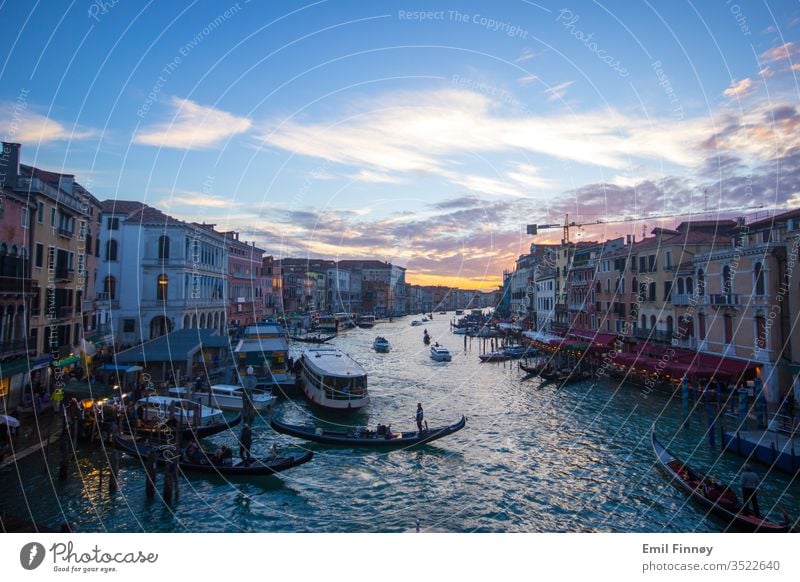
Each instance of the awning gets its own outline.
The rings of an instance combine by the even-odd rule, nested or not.
[[[21,358],[6,362],[0,362],[0,377],[4,378],[9,378],[15,375],[28,372],[30,368],[30,364],[28,358]]]
[[[142,366],[132,365],[121,365],[105,364],[99,369],[102,371],[110,371],[126,373],[130,373],[139,372],[143,370]]]
[[[760,364],[744,360],[723,357],[714,354],[689,352],[681,350],[676,356],[677,361],[690,363],[694,366],[707,372],[711,372],[719,376],[726,376],[737,378],[747,374],[755,374]]]
[[[71,365],[80,362],[80,357],[73,355],[54,362],[55,367],[63,367]]]
[[[575,340],[566,340],[560,344],[559,348],[566,351],[584,351],[590,346],[587,343]]]
[[[614,334],[596,333],[590,330],[573,330],[568,333],[571,337],[590,341],[593,345],[606,346],[610,346],[617,340],[617,336]]]

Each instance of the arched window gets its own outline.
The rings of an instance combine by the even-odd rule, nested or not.
[[[160,235],[158,242],[158,259],[169,259],[170,253],[170,241],[169,237],[165,235]]]
[[[641,328],[642,330],[646,330],[647,328],[647,320],[646,315],[643,314],[641,317]]]
[[[649,285],[649,291],[648,300],[653,302],[656,301],[656,283],[652,281]]]
[[[705,296],[705,285],[704,272],[701,268],[697,273],[697,287],[698,285],[697,291],[699,296]]]
[[[755,294],[760,296],[765,294],[765,286],[763,269],[762,264],[759,262],[755,264],[754,271],[754,282]]]
[[[110,261],[114,261],[118,260],[118,244],[116,240],[110,239],[112,240],[107,241],[106,246],[106,260]]]
[[[678,278],[677,281],[677,294],[682,296],[685,292],[684,283],[684,279],[682,278]]]
[[[671,335],[673,334],[674,328],[674,321],[672,316],[667,316],[666,321],[667,332]]]
[[[687,277],[686,280],[686,293],[689,295],[693,295],[694,291],[693,280],[691,277]]]
[[[600,281],[597,281],[596,284],[595,289],[596,287],[596,293],[599,294],[601,293],[601,285]]]
[[[606,292],[609,293],[610,293],[610,279],[607,278],[606,283]]]
[[[698,314],[698,334],[700,340],[704,340],[706,336],[706,319],[705,314]]]
[[[160,274],[157,279],[156,298],[160,301],[166,301],[168,297],[168,288],[169,282],[167,274]]]
[[[655,315],[651,315],[650,318],[650,323],[651,329],[655,329],[656,327],[657,320]]]
[[[626,292],[626,280],[623,276],[620,281],[620,293],[625,294]]]
[[[727,265],[723,268],[722,275],[722,294],[728,295],[732,293],[732,272],[729,266]]]
[[[726,345],[732,343],[733,337],[733,319],[731,315],[726,314],[723,318],[724,326],[724,341]]]
[[[755,319],[755,345],[760,349],[766,349],[767,344],[766,337],[766,320],[762,315],[758,315]]]
[[[107,295],[109,300],[116,300],[116,279],[112,276],[107,276],[104,281],[104,291]]]

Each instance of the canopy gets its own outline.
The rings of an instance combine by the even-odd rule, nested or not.
[[[113,371],[126,373],[130,373],[139,372],[143,370],[142,366],[134,365],[121,365],[105,364],[99,369],[102,371]]]
[[[590,330],[572,330],[568,334],[574,338],[590,341],[593,345],[602,346],[611,346],[617,339],[616,334],[597,333]]]
[[[71,365],[79,362],[81,357],[73,355],[54,362],[54,365],[58,367],[63,367]]]

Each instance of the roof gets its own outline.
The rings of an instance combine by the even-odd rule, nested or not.
[[[226,348],[230,343],[227,337],[217,335],[214,330],[206,329],[182,329],[146,342],[117,354],[114,363],[118,365],[153,362],[186,361],[198,348]]]
[[[20,170],[23,175],[28,176],[35,177],[45,182],[58,187],[61,177],[70,177],[74,178],[74,175],[70,174],[63,174],[55,172],[47,171],[31,166],[20,164]]]
[[[105,200],[100,203],[102,212],[106,213],[110,213],[127,216],[129,214],[140,209],[145,204],[139,201],[119,200]]]
[[[319,347],[308,348],[303,351],[303,357],[306,366],[314,370],[327,376],[344,377],[349,377],[366,376],[365,370],[351,357],[345,353],[331,346]]]
[[[269,338],[258,338],[252,339],[246,338],[239,341],[234,351],[236,353],[263,352],[284,352],[288,351],[288,341],[283,337],[273,337]]]
[[[748,224],[748,228],[755,229],[769,228],[774,227],[776,222],[782,222],[790,218],[800,218],[800,209],[795,209]]]

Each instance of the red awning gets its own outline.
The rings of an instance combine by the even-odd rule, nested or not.
[[[691,364],[693,368],[697,370],[696,375],[700,372],[710,376],[738,378],[748,374],[755,374],[759,364],[744,360],[724,357],[713,354],[682,351],[676,354],[676,361],[678,362]]]
[[[609,346],[617,340],[617,336],[613,334],[597,333],[590,330],[573,330],[568,333],[572,337],[590,341],[593,345],[604,346]]]

